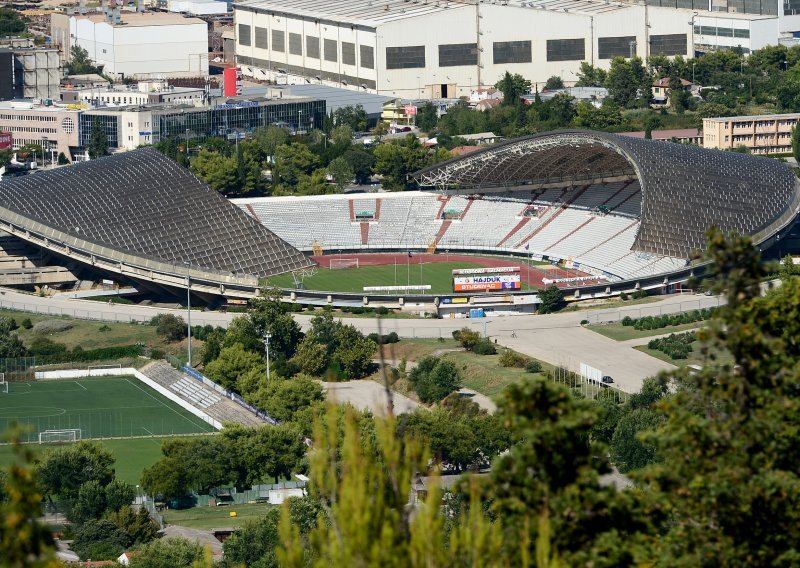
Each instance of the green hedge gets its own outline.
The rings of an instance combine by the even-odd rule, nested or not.
[[[636,330],[650,330],[659,329],[671,326],[675,326],[707,320],[712,316],[716,308],[706,308],[683,313],[655,316],[647,316],[640,318],[632,318],[627,316],[620,321],[623,326],[631,326]]]
[[[671,334],[670,336],[651,340],[648,344],[649,349],[661,351],[673,359],[687,359],[689,354],[693,351],[691,343],[697,340],[696,332],[692,331],[679,334]]]

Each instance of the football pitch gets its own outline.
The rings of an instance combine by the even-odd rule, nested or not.
[[[452,270],[483,267],[481,263],[459,262],[411,263],[398,262],[396,265],[392,264],[339,269],[319,268],[313,276],[305,278],[304,285],[306,289],[348,293],[363,293],[363,287],[370,286],[430,285],[431,289],[424,293],[437,294],[452,294],[453,277]],[[269,278],[269,285],[281,288],[294,288],[294,282],[290,273]],[[536,289],[523,282],[522,290]]]
[[[14,420],[28,430],[23,434],[23,441],[38,442],[40,432],[48,430],[80,429],[81,439],[185,434],[215,431],[213,427],[160,395],[133,377],[114,377],[88,378],[22,382],[9,382],[9,393],[0,393],[0,432],[4,432]]]

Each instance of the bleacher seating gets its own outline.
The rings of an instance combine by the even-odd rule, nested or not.
[[[178,396],[196,408],[222,423],[231,422],[250,427],[264,425],[263,420],[231,400],[197,380],[175,369],[166,362],[158,361],[149,364],[141,369],[142,373],[157,383],[172,391]]]
[[[553,187],[530,191],[518,190],[471,196],[451,196],[444,205],[439,194],[428,192],[380,193],[380,218],[370,222],[367,245],[362,245],[359,224],[351,222],[349,201],[353,200],[352,211],[376,210],[376,199],[359,196],[334,195],[330,196],[263,198],[233,200],[238,206],[252,210],[269,229],[301,250],[310,251],[313,241],[320,243],[326,252],[413,249],[426,248],[437,239],[436,249],[443,250],[525,251],[574,262],[607,274],[609,278],[625,278],[650,275],[679,268],[686,264],[686,260],[652,255],[642,255],[632,250],[640,224],[641,204],[641,189],[637,181],[617,181],[589,186]],[[442,207],[463,212],[460,219],[443,220],[439,217]],[[523,213],[532,205],[538,208],[538,216],[523,217]]]

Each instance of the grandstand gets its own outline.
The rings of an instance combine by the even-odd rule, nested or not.
[[[307,258],[201,182],[189,171],[151,147],[18,178],[0,184],[0,228],[17,239],[27,242],[87,268],[150,284],[185,288],[188,276],[195,291],[219,295],[254,295],[260,279],[309,266]]]
[[[151,363],[141,369],[142,373],[157,383],[173,392],[188,403],[204,412],[221,423],[234,423],[246,426],[259,426],[265,423],[263,420],[199,381],[184,374],[163,361]]]
[[[455,251],[524,255],[559,263],[615,281],[650,277],[686,269],[694,253],[705,248],[705,231],[712,225],[751,236],[765,247],[796,217],[800,206],[800,190],[792,172],[777,161],[662,142],[648,141],[595,132],[563,131],[514,140],[433,166],[414,175],[421,186],[438,190],[378,194],[374,197],[345,195],[241,199],[233,202],[290,244],[302,251],[326,252]],[[358,218],[353,211],[374,212]]]

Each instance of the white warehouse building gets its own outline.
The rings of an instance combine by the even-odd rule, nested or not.
[[[96,65],[103,66],[104,73],[115,78],[134,77],[143,78],[189,76],[208,76],[208,24],[202,20],[171,13],[139,12],[122,12],[117,14],[118,20],[112,15],[102,13],[65,16],[62,21],[68,21],[69,46],[63,46],[68,54],[70,45],[76,44],[84,48]],[[52,21],[54,28],[59,24],[59,19],[54,17]]]
[[[560,76],[567,83],[574,82],[582,61],[608,69],[613,56],[694,55],[693,46],[739,47],[746,52],[778,41],[781,30],[776,0],[774,14],[747,14],[691,9],[692,0],[679,0],[678,5],[649,5],[660,0],[634,4],[602,0],[328,0],[242,0],[234,4],[237,62],[246,76],[286,83],[323,83],[406,98],[450,98],[468,95],[474,88],[493,84],[507,71],[521,74],[540,87],[551,76]],[[709,36],[721,29],[725,37]]]

